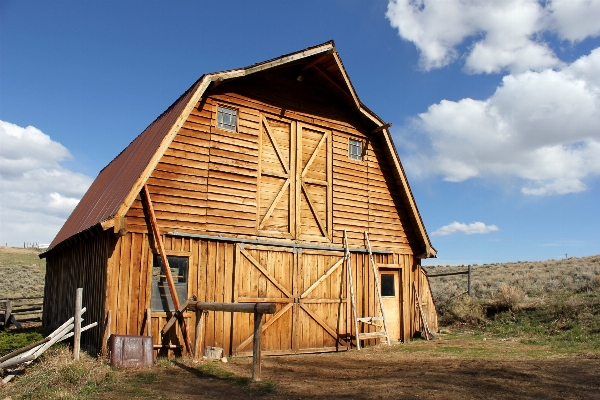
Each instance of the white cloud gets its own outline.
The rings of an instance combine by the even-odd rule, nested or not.
[[[445,181],[458,182],[475,177],[516,177],[525,180],[522,192],[528,195],[547,195],[580,192],[586,189],[584,179],[600,175],[600,47],[560,70],[530,71],[519,74],[505,76],[501,85],[491,97],[485,100],[464,99],[456,102],[444,100],[429,107],[428,111],[416,118],[412,127],[415,131],[425,134],[427,148],[416,155],[408,154],[405,158],[407,166],[415,175],[442,175]]]
[[[0,244],[18,244],[24,242],[50,243],[68,216],[93,181],[90,177],[69,170],[60,165],[61,161],[71,158],[71,154],[65,147],[34,127],[29,126],[25,128],[0,120],[0,185],[1,191],[0,214]]]
[[[559,67],[562,63],[543,39],[542,34],[556,32],[563,40],[578,41],[590,36],[600,35],[600,0],[564,0],[542,3],[537,0],[514,0],[492,1],[462,0],[389,0],[386,16],[392,27],[397,28],[401,38],[414,43],[421,53],[421,66],[426,70],[443,67],[459,59],[465,58],[465,70],[471,73],[497,73],[507,69],[513,73]]]
[[[442,227],[432,233],[432,235],[439,236],[443,236],[450,235],[456,233],[463,233],[467,235],[478,234],[486,234],[492,232],[499,231],[498,227],[494,225],[489,225],[489,226],[482,222],[474,222],[470,224],[455,222],[450,224]]]
[[[600,23],[598,22],[600,17],[600,0],[554,0],[549,4],[550,18],[550,26],[564,39],[573,42],[580,41],[589,36],[596,36],[600,35]]]

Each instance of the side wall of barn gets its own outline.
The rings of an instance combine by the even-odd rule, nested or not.
[[[98,326],[82,333],[82,346],[87,347],[93,354],[100,350],[104,328],[104,310],[107,285],[107,263],[113,251],[116,242],[112,230],[93,233],[77,239],[72,243],[47,255],[46,260],[46,270],[44,296],[43,321],[43,327],[50,329],[55,329],[74,316],[76,289],[83,288],[83,295],[82,304],[87,310],[83,317],[85,321],[83,325],[97,321]]]

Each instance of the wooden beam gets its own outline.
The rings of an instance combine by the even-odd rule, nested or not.
[[[152,231],[156,245],[160,254],[170,293],[173,301],[174,307],[177,311],[180,307],[179,300],[175,288],[173,279],[160,233],[159,227],[156,218],[148,189],[146,184],[144,184],[142,189],[150,220]],[[180,315],[179,320],[184,338],[188,354],[191,354],[192,350],[189,334],[185,323],[185,319]]]
[[[313,67],[330,82],[337,88],[340,90],[350,98],[351,98],[354,103],[359,107],[354,96],[350,93],[348,93],[347,88],[342,87],[328,71],[317,65]]]
[[[392,122],[379,126],[371,131],[371,134],[377,133],[385,129],[387,129],[392,126]]]
[[[327,57],[333,52],[333,50],[329,50],[320,56],[315,58],[314,60],[308,63],[305,66],[304,65],[300,71],[302,72],[314,66],[319,63]]]
[[[254,313],[269,314],[275,314],[276,310],[276,303],[234,303],[212,302],[190,302],[187,309],[192,310],[214,311],[231,312]]]

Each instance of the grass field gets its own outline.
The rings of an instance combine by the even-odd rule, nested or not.
[[[0,286],[0,298],[13,297],[20,297],[43,296],[45,271],[45,260],[39,258],[40,251],[36,249],[25,249],[0,246],[0,275],[2,279]]]

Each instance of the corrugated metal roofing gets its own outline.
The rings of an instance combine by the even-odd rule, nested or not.
[[[126,148],[101,171],[54,239],[46,252],[52,250],[55,246],[73,236],[90,228],[95,225],[113,217],[137,180],[141,175],[158,148],[165,135],[170,129],[189,101],[196,88],[203,79],[200,79],[160,116],[150,125]]]

